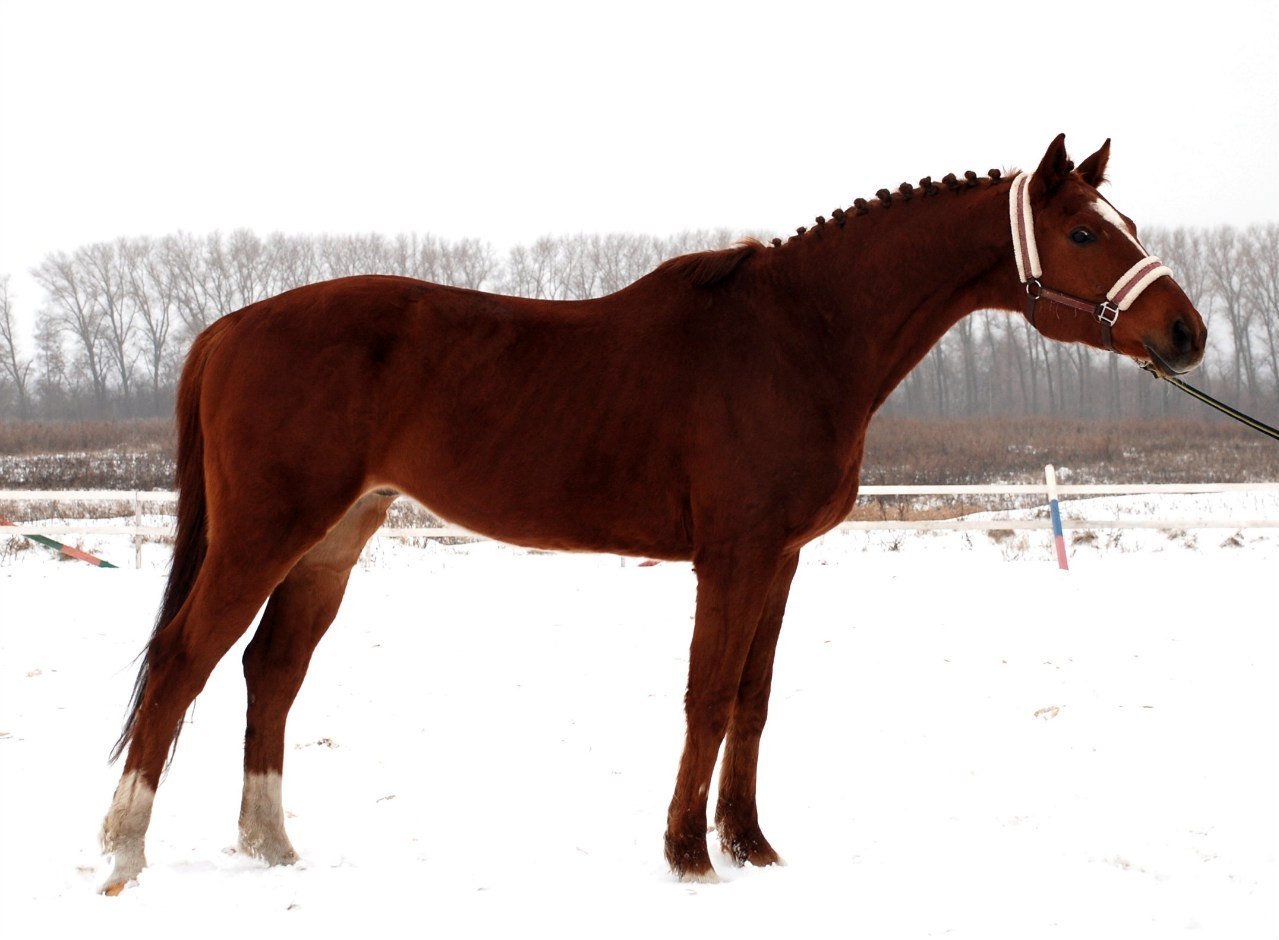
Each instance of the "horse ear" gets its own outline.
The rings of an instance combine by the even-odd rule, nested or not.
[[[1097,152],[1088,157],[1078,168],[1078,172],[1084,181],[1094,188],[1098,188],[1106,181],[1105,172],[1108,163],[1111,142],[1109,137]]]
[[[1065,134],[1061,133],[1051,143],[1032,179],[1041,192],[1051,192],[1073,171],[1073,164],[1067,154],[1065,146]]]

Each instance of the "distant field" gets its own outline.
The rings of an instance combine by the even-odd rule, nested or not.
[[[1133,420],[1119,421],[1038,418],[934,419],[881,418],[871,425],[862,474],[863,484],[937,484],[1039,481],[1046,462],[1058,466],[1063,483],[1179,483],[1279,481],[1279,445],[1247,429],[1213,417],[1198,422]],[[0,422],[0,489],[168,489],[172,486],[174,437],[170,421],[151,420],[126,422],[50,423]]]

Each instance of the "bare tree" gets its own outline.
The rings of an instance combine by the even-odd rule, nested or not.
[[[18,415],[23,418],[29,416],[30,406],[29,383],[33,366],[30,359],[21,357],[19,353],[9,285],[10,278],[5,274],[0,280],[0,373],[14,389]]]
[[[583,299],[621,290],[673,255],[731,245],[735,234],[724,230],[685,231],[665,238],[619,233],[541,237],[498,258],[488,243],[473,239],[451,241],[428,234],[287,236],[276,232],[264,240],[244,228],[225,236],[177,234],[154,241],[126,240],[80,248],[71,256],[51,255],[35,273],[46,294],[33,360],[23,360],[0,332],[0,379],[12,389],[14,368],[25,366],[23,398],[40,413],[74,413],[76,406],[65,396],[76,389],[91,390],[99,415],[116,395],[160,409],[170,394],[177,361],[194,335],[225,313],[283,291],[325,278],[368,273],[398,274],[446,284],[542,298]],[[1157,415],[1198,407],[1165,383],[1152,382],[1124,361],[1085,349],[1050,346],[1021,317],[982,312],[960,322],[906,379],[886,407],[895,414],[987,413]],[[1196,382],[1232,386],[1239,405],[1273,401],[1279,394],[1279,231],[1274,224],[1245,230],[1156,229],[1146,233],[1147,242],[1173,267],[1180,285],[1208,322],[1215,320],[1209,357]]]
[[[1272,223],[1264,226],[1252,226],[1245,233],[1245,249],[1246,275],[1244,285],[1245,302],[1253,311],[1253,317],[1258,324],[1265,357],[1270,369],[1273,389],[1279,397],[1279,224]]]
[[[242,228],[231,232],[227,247],[227,263],[234,287],[233,309],[238,309],[270,295],[268,287],[272,280],[269,269],[272,259],[261,239],[251,231]],[[230,308],[221,313],[231,312]]]
[[[360,235],[324,235],[319,238],[320,255],[326,276],[335,278],[363,274],[388,272],[391,268],[391,259],[395,256],[383,236],[375,233]]]
[[[267,252],[269,256],[268,279],[264,295],[270,296],[323,279],[323,274],[314,239],[304,236],[287,236],[276,232],[267,240]]]
[[[517,245],[510,250],[504,276],[501,282],[501,289],[506,293],[524,297],[547,298],[552,296],[552,283],[557,255],[556,242],[548,236],[543,236],[528,246]]]
[[[36,392],[39,399],[41,412],[47,416],[64,414],[67,406],[68,390],[68,380],[67,367],[63,345],[64,334],[55,317],[48,311],[42,311],[37,318],[34,338],[36,345]]]
[[[81,268],[84,277],[93,283],[92,296],[99,309],[99,314],[103,327],[103,345],[109,361],[114,367],[119,393],[127,408],[132,392],[134,369],[137,357],[133,342],[135,309],[128,296],[129,287],[124,258],[129,250],[126,240],[122,239],[115,243],[101,242],[78,250],[73,261]]]
[[[89,382],[97,413],[105,414],[108,395],[108,385],[104,345],[105,326],[92,282],[84,276],[72,257],[60,252],[49,256],[31,273],[45,291],[50,307],[41,314],[47,318],[49,328],[67,333],[74,342],[74,364]]]
[[[964,414],[969,415],[976,414],[978,405],[978,378],[977,333],[978,321],[974,314],[962,319],[951,329],[960,344],[959,355],[964,379]]]
[[[469,238],[450,244],[444,245],[441,252],[441,283],[477,290],[484,289],[497,270],[498,262],[490,244]]]
[[[153,248],[158,279],[163,281],[173,300],[176,310],[185,330],[185,339],[188,343],[224,311],[212,312],[206,276],[203,244],[193,236],[180,232],[161,239]]]
[[[163,399],[162,388],[168,384],[172,371],[173,359],[170,343],[174,325],[177,321],[175,281],[163,262],[163,255],[149,240],[141,239],[123,246],[129,298],[139,317],[138,341],[149,381],[152,413],[161,413]]]
[[[393,240],[389,247],[390,263],[394,273],[423,280],[434,281],[438,280],[439,262],[437,240],[431,235],[421,236],[416,233],[399,233]]]
[[[248,303],[241,292],[242,283],[236,262],[232,240],[223,237],[218,231],[206,237],[204,245],[204,277],[210,319],[215,320],[228,313],[239,309]]]
[[[655,268],[663,258],[661,242],[653,236],[614,234],[594,236],[590,245],[591,263],[596,272],[598,289],[601,294],[609,294],[621,289]]]
[[[1233,350],[1234,376],[1234,395],[1238,400],[1246,387],[1250,400],[1257,401],[1257,378],[1252,347],[1251,322],[1253,311],[1245,302],[1246,280],[1246,268],[1242,238],[1235,228],[1227,226],[1214,231],[1206,238],[1204,255],[1209,283],[1229,326]]]

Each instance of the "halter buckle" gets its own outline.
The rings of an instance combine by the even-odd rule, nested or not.
[[[1108,327],[1113,327],[1117,321],[1120,311],[1117,305],[1107,299],[1098,305],[1096,312],[1096,317],[1100,322]]]
[[[1043,289],[1041,281],[1037,278],[1032,277],[1026,281],[1025,286],[1027,296],[1032,300],[1037,301],[1041,296]]]

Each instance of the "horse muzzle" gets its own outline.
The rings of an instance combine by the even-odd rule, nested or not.
[[[1194,311],[1174,319],[1166,334],[1149,336],[1144,339],[1143,346],[1149,358],[1150,367],[1164,376],[1175,376],[1188,373],[1200,364],[1205,351],[1207,331],[1200,317]]]

